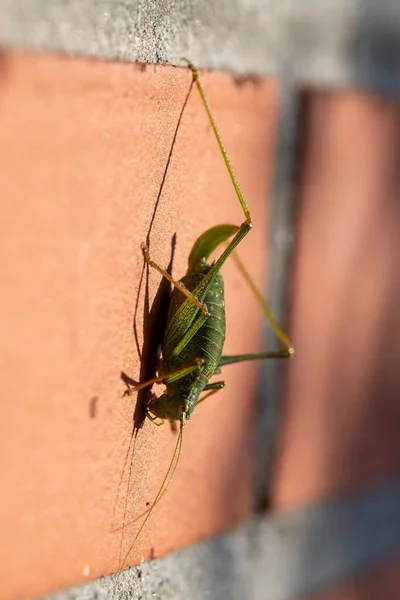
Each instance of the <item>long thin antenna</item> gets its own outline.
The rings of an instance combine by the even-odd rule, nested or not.
[[[182,447],[183,433],[183,428],[185,423],[185,419],[183,416],[180,420],[180,427],[178,436],[173,455],[170,462],[168,469],[159,489],[151,505],[148,510],[144,520],[138,530],[125,555],[119,568],[113,590],[112,599],[114,599],[119,578],[127,563],[129,557],[153,510],[163,494],[165,493],[175,473],[180,457]]]

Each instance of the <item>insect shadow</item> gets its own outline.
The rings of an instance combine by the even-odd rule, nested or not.
[[[149,265],[144,261],[139,281],[138,290],[134,304],[132,329],[135,348],[140,360],[140,368],[139,381],[145,381],[155,376],[157,370],[160,346],[164,335],[171,292],[171,284],[162,277],[151,307],[149,296]],[[111,528],[113,532],[122,531],[131,524],[126,521],[129,497],[132,483],[132,472],[136,441],[138,433],[142,427],[146,417],[146,410],[152,394],[151,388],[144,388],[138,392],[134,411],[132,417],[132,428],[117,493],[116,504],[120,496],[123,479],[129,461],[127,489],[125,495],[123,522],[122,527]],[[193,86],[193,80],[187,93],[178,118],[153,211],[146,238],[146,246],[150,245],[151,232],[154,224],[161,198],[183,115],[185,111]],[[144,284],[143,328],[143,343],[140,349],[138,329],[138,315],[142,294]],[[170,261],[166,270],[171,275],[175,251],[176,237],[176,232],[171,239]],[[129,387],[138,383],[123,371],[119,375],[127,387],[125,395],[129,393]],[[115,515],[116,506],[114,508]]]
[[[133,320],[133,333],[136,347],[141,363],[139,381],[150,379],[156,375],[160,346],[164,335],[171,292],[171,285],[166,279],[162,278],[151,307],[149,297],[149,266],[144,263],[139,283],[139,288],[135,305]],[[144,388],[138,392],[133,418],[133,428],[132,435],[136,436],[143,424],[146,417],[146,409],[151,397],[151,388]],[[143,344],[140,350],[137,321],[142,285],[145,279],[143,326]],[[176,233],[172,236],[171,243],[170,259],[167,269],[168,273],[172,272],[176,241]],[[135,385],[138,383],[121,371],[121,377],[127,386]]]
[[[133,334],[137,353],[141,362],[139,381],[144,381],[153,377],[156,372],[160,345],[165,331],[169,301],[171,293],[171,285],[166,279],[162,278],[151,308],[149,301],[149,266],[144,260],[138,287],[133,316]],[[162,194],[181,123],[193,86],[193,80],[187,93],[178,118],[163,174],[146,237],[146,246],[150,247],[150,238]],[[146,407],[151,396],[151,388],[145,388],[138,393],[137,400],[133,416],[133,427],[132,436],[136,436],[144,422],[146,414]],[[137,322],[140,298],[145,274],[144,314],[143,319],[143,346],[140,350]],[[171,275],[176,242],[176,233],[172,236],[170,260],[166,270]],[[121,370],[121,378],[127,387],[137,384],[134,380]]]

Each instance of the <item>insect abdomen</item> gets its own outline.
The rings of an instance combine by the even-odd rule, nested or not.
[[[193,361],[197,358],[203,358],[204,362],[202,369],[203,374],[209,378],[219,365],[225,339],[225,314],[223,280],[219,272],[208,288],[203,300],[209,312],[209,316],[178,356],[172,356],[172,349],[168,339],[168,325],[178,309],[187,298],[179,290],[173,289],[168,316],[167,331],[162,348],[164,365],[169,370],[178,368]],[[207,273],[190,272],[180,280],[188,290],[193,291]],[[196,318],[200,317],[200,310],[197,310]],[[186,332],[187,328],[181,332],[182,338]]]

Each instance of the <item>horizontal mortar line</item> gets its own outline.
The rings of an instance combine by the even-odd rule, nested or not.
[[[69,55],[82,55],[141,62],[181,64],[180,57],[186,55],[201,67],[231,70],[237,74],[276,75],[284,72],[301,84],[324,85],[359,85],[391,92],[399,92],[400,36],[400,4],[395,0],[325,0],[323,5],[314,0],[303,0],[297,3],[278,0],[222,0],[216,15],[212,0],[200,2],[145,2],[118,0],[51,0],[0,0],[0,43],[4,46],[63,52]]]
[[[199,600],[205,598],[237,600],[288,600],[304,593],[324,589],[330,584],[339,583],[348,578],[363,574],[400,552],[400,478],[380,483],[361,493],[356,493],[337,499],[264,517],[254,517],[247,523],[226,534],[175,552],[167,556],[128,570],[121,574],[119,582],[121,588],[118,597],[145,600],[159,597],[165,600]],[[43,600],[105,600],[113,585],[113,577],[106,577],[88,584],[46,596]]]

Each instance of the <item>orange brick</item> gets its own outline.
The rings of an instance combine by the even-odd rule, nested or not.
[[[1,542],[2,598],[19,598],[57,589],[117,570],[122,531],[111,531],[122,525],[128,466],[121,484],[121,474],[131,432],[134,398],[124,398],[120,371],[138,378],[139,360],[133,337],[133,317],[136,300],[139,307],[137,330],[141,347],[144,291],[137,297],[142,261],[139,244],[146,238],[176,125],[191,80],[189,70],[13,53],[3,55],[0,106],[0,186],[2,203],[0,245],[3,291],[0,297],[1,417]],[[226,369],[227,388],[200,407],[186,427],[181,461],[173,483],[153,515],[130,560],[163,553],[225,529],[245,516],[249,508],[252,442],[253,398],[259,365],[250,363]],[[161,200],[155,214],[149,243],[155,260],[166,266],[170,260],[172,235],[177,234],[173,272],[182,276],[192,243],[204,229],[220,222],[242,222],[242,214],[198,96],[194,91],[184,116]],[[228,74],[204,74],[204,84],[224,139],[257,224],[241,250],[256,281],[263,286],[265,268],[267,192],[274,138],[276,90],[270,81],[237,85]],[[176,438],[168,426],[159,429],[146,422],[136,442],[126,520],[141,512],[153,498],[166,470]],[[228,313],[228,353],[255,351],[260,347],[261,314],[233,265],[225,266]],[[159,285],[159,276],[151,271],[149,279],[150,306]],[[133,528],[125,532],[125,542],[132,540]]]

